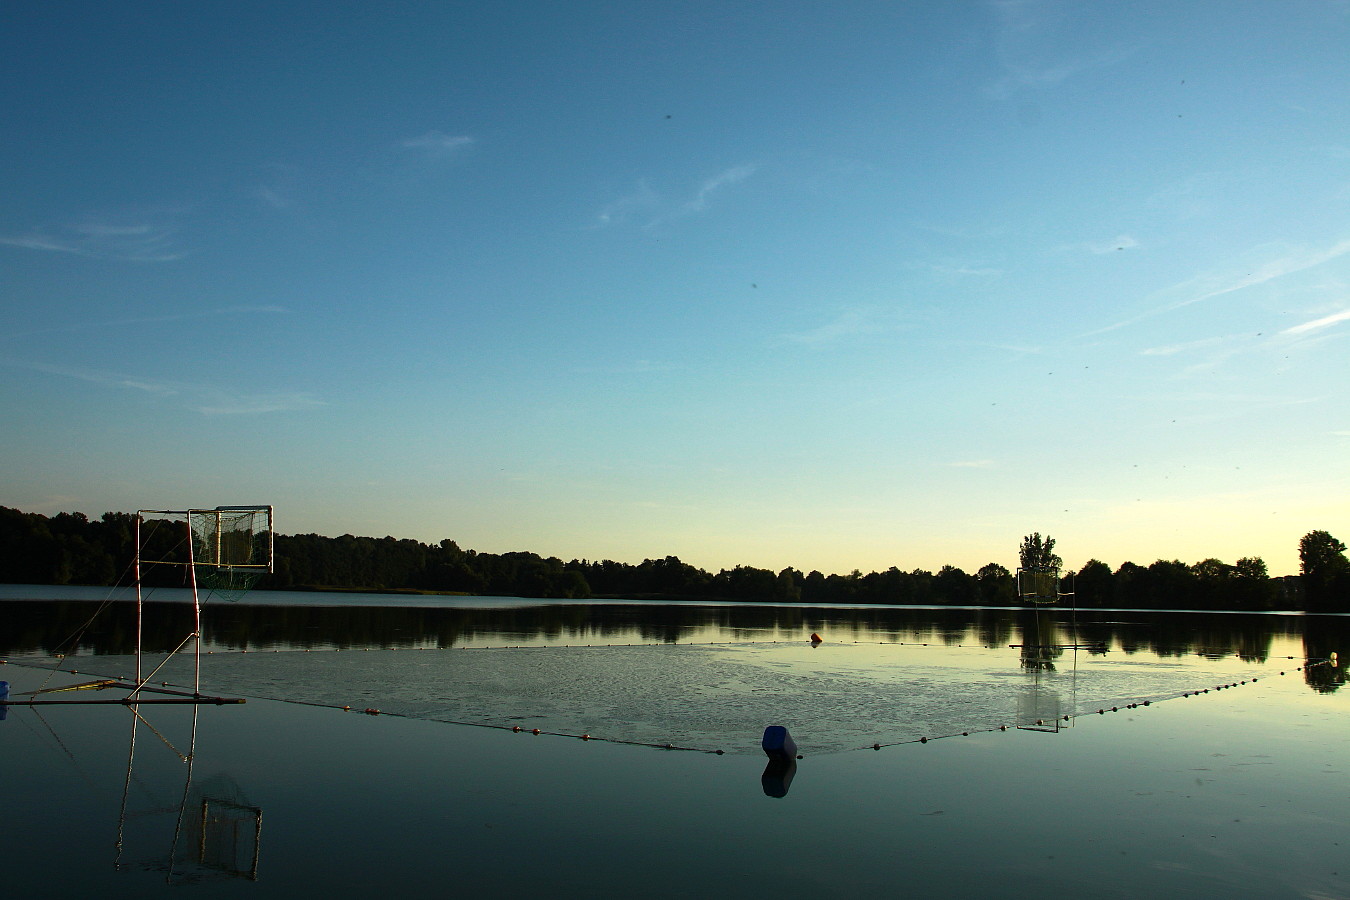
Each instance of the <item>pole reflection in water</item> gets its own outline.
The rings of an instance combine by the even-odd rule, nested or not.
[[[1057,686],[1058,675],[1056,661],[1062,656],[1066,646],[1072,650],[1072,667],[1070,671],[1070,684],[1076,688],[1078,643],[1064,645],[1053,608],[1039,607],[1023,611],[1022,622],[1023,642],[1020,649],[1020,665],[1031,677],[1023,692],[1019,695],[1017,725],[1020,729],[1058,732],[1064,720],[1062,699]]]
[[[174,823],[166,855],[133,860],[131,864],[143,870],[163,870],[167,884],[197,883],[217,876],[258,880],[262,809],[249,803],[237,785],[225,775],[213,776],[200,786],[193,785],[200,707],[193,706],[187,748],[185,753],[142,714],[137,704],[128,707],[131,714],[131,729],[115,844],[114,868],[120,870],[127,866],[123,857],[130,844],[152,846],[165,837],[161,834],[156,838],[153,824],[136,826],[172,814]],[[183,766],[182,786],[176,803],[154,804],[137,810],[132,802],[133,786],[153,798],[156,781],[162,786],[161,767],[153,766],[148,773],[137,774],[137,735],[144,726]]]

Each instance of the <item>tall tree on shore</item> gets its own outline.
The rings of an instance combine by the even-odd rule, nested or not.
[[[1299,550],[1303,586],[1307,609],[1323,611],[1339,610],[1350,606],[1350,561],[1345,556],[1346,544],[1325,531],[1319,530],[1307,533],[1301,540]]]
[[[1019,552],[1020,566],[1027,569],[1041,569],[1058,568],[1062,563],[1062,558],[1054,552],[1055,539],[1047,534],[1044,538],[1037,532],[1023,537]]]

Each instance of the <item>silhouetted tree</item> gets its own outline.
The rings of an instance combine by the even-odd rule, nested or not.
[[[1012,574],[1002,565],[991,562],[980,568],[976,574],[981,603],[988,606],[1010,606],[1016,603],[1016,586]]]
[[[1098,608],[1111,605],[1114,601],[1114,580],[1110,568],[1104,563],[1096,559],[1091,559],[1075,574],[1074,585],[1076,603],[1079,607]]]
[[[1019,551],[1020,564],[1022,568],[1046,569],[1057,568],[1062,565],[1062,558],[1054,552],[1055,539],[1046,534],[1044,538],[1037,532],[1023,538]]]
[[[943,567],[933,579],[933,588],[939,603],[946,605],[959,605],[963,606],[978,605],[980,598],[979,587],[976,579],[957,567],[948,565]]]
[[[1239,609],[1273,609],[1276,605],[1276,588],[1268,576],[1266,563],[1260,557],[1245,557],[1237,560],[1231,571],[1230,585],[1232,596],[1230,606]]]
[[[1310,611],[1350,611],[1350,563],[1345,556],[1346,545],[1326,531],[1318,530],[1307,533],[1301,540],[1299,550],[1303,586],[1307,607]]]

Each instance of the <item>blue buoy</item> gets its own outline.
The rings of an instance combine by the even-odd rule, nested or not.
[[[762,747],[764,751],[771,759],[792,760],[797,757],[797,746],[785,727],[776,725],[766,727],[762,741]]]
[[[8,701],[10,684],[6,681],[0,681],[0,701]],[[8,712],[8,706],[0,706],[0,720],[4,720]]]

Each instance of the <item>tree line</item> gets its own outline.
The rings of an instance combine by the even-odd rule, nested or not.
[[[830,574],[787,568],[777,571],[741,565],[711,573],[670,556],[634,564],[611,561],[563,560],[529,552],[485,553],[461,549],[452,539],[430,544],[408,539],[277,534],[275,571],[257,584],[258,589],[418,591],[543,598],[719,599],[776,603],[971,606],[1015,606],[1021,603],[1015,573],[993,561],[971,574],[950,564],[935,572],[919,569]],[[1128,561],[1113,569],[1095,558],[1059,579],[1059,591],[1073,591],[1081,608],[1200,609],[1350,611],[1350,564],[1345,555],[1346,545],[1325,531],[1312,531],[1300,541],[1301,576],[1270,577],[1261,558],[1247,557],[1230,564],[1214,558],[1193,563],[1160,559],[1145,567]],[[109,512],[94,520],[79,512],[48,517],[0,506],[0,583],[109,585],[130,583],[129,561],[134,557],[135,518],[131,514]],[[1060,566],[1053,539],[1036,534],[1024,537],[1019,559],[1024,568]],[[182,582],[182,569],[165,568],[145,576],[161,586]]]

